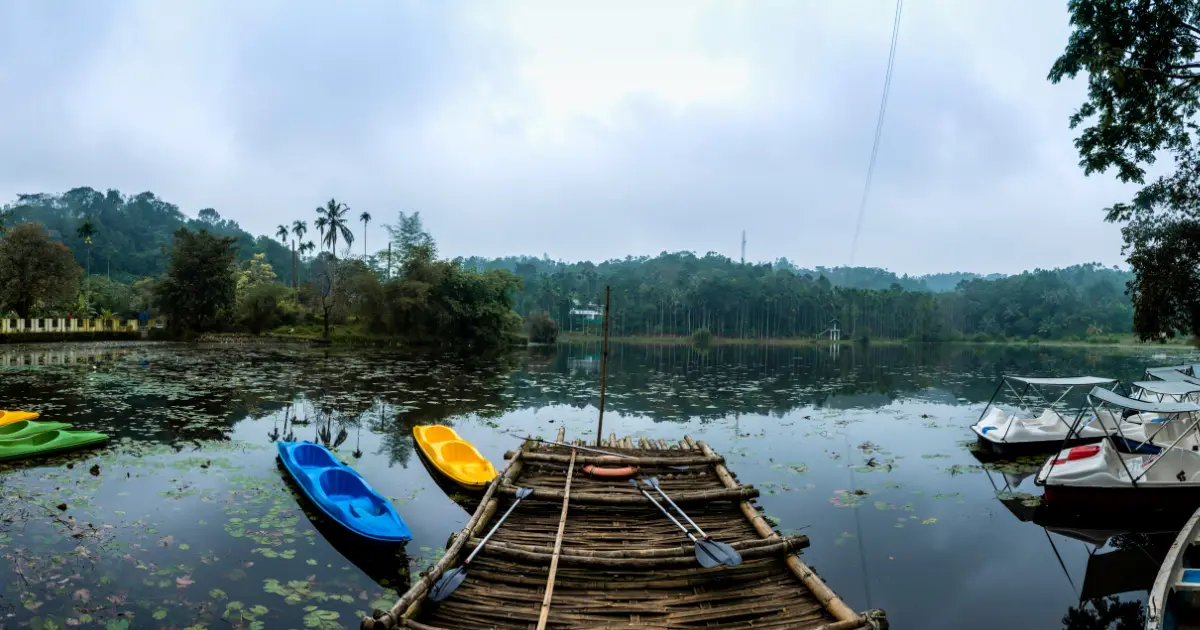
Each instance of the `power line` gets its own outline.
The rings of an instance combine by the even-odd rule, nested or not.
[[[898,38],[899,28],[902,11],[903,0],[897,0],[894,16],[893,28],[881,102],[866,179],[861,199],[851,251],[849,265],[853,264],[873,176],[874,169],[879,148],[892,77]]]

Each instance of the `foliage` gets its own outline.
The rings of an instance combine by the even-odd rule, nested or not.
[[[280,325],[294,322],[294,310],[285,306],[289,290],[282,284],[275,282],[264,282],[251,285],[238,300],[239,320],[243,327],[252,333],[257,334]]]
[[[0,304],[5,311],[15,311],[20,318],[28,318],[38,309],[56,312],[67,310],[77,294],[81,273],[80,267],[64,245],[51,241],[47,232],[41,225],[25,223],[9,229],[0,243]]]
[[[534,343],[542,343],[551,344],[556,342],[558,331],[558,324],[544,311],[538,311],[527,315],[524,319],[524,330],[530,341]]]
[[[235,238],[214,235],[204,230],[196,232],[182,227],[175,234],[175,241],[170,253],[170,266],[166,277],[157,287],[156,302],[172,323],[173,328],[183,333],[197,333],[217,329],[233,312],[236,302],[235,264],[237,256]]]
[[[339,237],[344,241],[348,248],[353,243],[354,237],[352,232],[346,222],[349,207],[335,199],[331,198],[325,206],[315,209],[319,216],[317,222],[319,227],[323,229],[322,246],[328,246],[331,254],[336,258],[336,249]]]
[[[472,259],[467,264],[480,269],[504,269],[511,265],[523,284],[513,298],[519,313],[546,311],[568,332],[595,326],[570,315],[573,309],[599,309],[605,285],[612,286],[612,335],[617,336],[690,336],[701,327],[722,338],[811,337],[823,335],[837,320],[843,339],[910,339],[932,341],[978,335],[1024,337],[1035,334],[1048,338],[1082,335],[1093,325],[1111,333],[1130,331],[1132,311],[1122,289],[1130,274],[1096,264],[1081,265],[1054,271],[1037,271],[993,279],[975,278],[961,281],[956,290],[942,294],[907,290],[895,283],[883,291],[838,287],[823,275],[802,274],[783,264],[743,264],[713,253],[700,258],[687,251],[650,258],[629,258],[601,263],[560,263],[536,258],[488,260]]]
[[[203,209],[196,219],[190,219],[176,206],[148,192],[127,196],[116,190],[101,192],[88,187],[79,187],[60,194],[24,194],[0,209],[8,218],[9,226],[30,222],[43,224],[52,239],[60,241],[68,246],[81,266],[86,266],[89,252],[86,240],[90,234],[94,268],[121,282],[128,283],[144,277],[157,277],[167,269],[166,250],[172,245],[174,233],[183,226],[195,231],[204,229],[215,235],[232,237],[237,241],[239,260],[247,260],[257,253],[265,254],[267,261],[277,269],[291,268],[290,250],[275,240],[265,236],[256,237],[241,229],[237,222],[223,219],[215,209]],[[81,229],[86,221],[91,223],[90,232]]]
[[[705,327],[701,327],[693,332],[691,336],[693,344],[699,347],[703,348],[707,347],[711,344],[713,336],[710,330]]]
[[[1070,118],[1070,128],[1082,128],[1075,142],[1086,174],[1101,173],[1114,168],[1119,180],[1143,185],[1129,203],[1117,203],[1107,210],[1107,221],[1125,223],[1122,231],[1136,277],[1130,288],[1136,313],[1134,328],[1143,339],[1175,335],[1177,331],[1200,332],[1196,253],[1200,250],[1195,237],[1200,231],[1200,153],[1197,148],[1200,101],[1200,65],[1195,61],[1200,48],[1200,0],[1073,0],[1068,4],[1074,29],[1063,52],[1053,65],[1048,78],[1053,82],[1087,73],[1088,98]],[[1173,158],[1175,166],[1147,183],[1147,169],[1166,154]]]
[[[247,264],[246,269],[239,273],[237,277],[237,294],[240,299],[259,285],[276,283],[276,275],[271,265],[266,262],[265,254],[255,254]]]

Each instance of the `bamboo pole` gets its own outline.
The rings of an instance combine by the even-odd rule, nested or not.
[[[550,565],[544,596],[537,626],[537,630],[544,630],[547,624],[559,561],[568,510],[571,485],[575,463],[573,450],[572,460],[568,468],[564,491],[561,514],[553,549],[553,553]]]
[[[561,443],[565,443],[565,438],[566,426],[560,426],[557,433],[555,441]]]
[[[601,444],[601,437],[603,434],[603,419],[605,404],[608,349],[609,321],[609,315],[611,287],[606,284],[604,319],[604,328],[602,346],[601,383],[596,444],[598,448]]]
[[[502,481],[515,479],[521,467],[521,450],[508,464],[501,475],[497,476],[488,487],[480,502],[480,506],[468,521],[444,556],[387,611],[379,611],[376,618],[365,616],[360,621],[360,630],[372,630],[378,628],[386,630],[397,627],[397,620],[428,591],[433,584],[457,558],[471,537],[475,528],[483,522],[484,515],[494,513],[496,506],[494,496]]]
[[[674,555],[655,555],[619,557],[614,558],[563,554],[556,556],[551,553],[529,551],[512,544],[499,544],[489,541],[487,548],[489,557],[502,557],[517,561],[524,565],[537,565],[544,566],[558,558],[558,563],[567,566],[606,570],[633,570],[690,569],[698,568],[693,546],[687,545],[666,549]],[[746,561],[764,558],[777,558],[784,553],[794,553],[807,545],[807,537],[793,537],[785,539],[781,538],[768,540],[767,544],[739,549],[735,547]],[[685,554],[680,550],[692,550]]]
[[[673,547],[606,550],[573,549],[561,556],[577,558],[580,564],[590,564],[582,561],[587,559],[606,560],[651,559],[683,557],[694,560],[695,549],[693,544],[686,542]],[[795,535],[771,539],[758,539],[735,541],[729,545],[736,550],[745,552],[754,549],[768,548],[778,550],[786,546],[788,549],[797,550],[807,547],[809,543],[807,535]],[[488,541],[488,552],[503,555],[500,551],[510,551],[514,557],[552,556],[554,552],[553,547],[496,541]],[[478,545],[479,539],[471,539],[465,549],[472,550]],[[621,563],[607,565],[603,562],[596,562],[597,566],[617,566]]]
[[[724,458],[718,455],[714,456],[696,455],[670,456],[621,457],[598,455],[581,455],[574,461],[578,464],[611,464],[618,463],[627,465],[650,466],[701,466],[725,462]],[[524,462],[553,463],[566,464],[572,460],[572,455],[556,453],[522,452],[522,458]],[[516,451],[505,453],[505,459],[509,459]]]
[[[787,566],[813,594],[822,605],[840,622],[864,622],[864,618],[848,606],[803,562],[795,554],[789,554],[786,560]],[[779,534],[775,532],[758,511],[747,501],[742,501],[740,507],[742,512],[762,538],[778,538]],[[714,469],[718,477],[728,489],[739,487],[723,464],[715,464]],[[703,442],[696,442],[689,436],[685,436],[685,441],[690,448],[698,447],[707,455],[716,454]]]
[[[743,486],[735,488],[717,489],[672,493],[672,499],[677,503],[692,503],[718,501],[745,501],[755,498],[760,494],[759,490],[750,486]],[[633,492],[631,488],[622,488],[623,492],[593,492],[573,494],[570,498],[575,504],[602,505],[646,505],[646,499],[639,493]],[[557,490],[534,488],[529,498],[538,501],[561,502],[565,496],[563,490]],[[507,496],[515,496],[518,487],[510,484],[502,484],[497,491]]]

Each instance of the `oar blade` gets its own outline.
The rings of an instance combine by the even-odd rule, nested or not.
[[[695,547],[695,553],[698,563],[704,568],[713,568],[725,564],[721,558],[721,552],[709,543],[709,541],[697,540]]]
[[[533,491],[531,488],[526,488],[522,487],[517,489],[516,494],[516,498],[519,500],[524,499],[532,495]]]
[[[710,540],[700,541],[712,546],[716,549],[718,557],[722,563],[728,566],[737,566],[741,564],[743,559],[740,553],[727,543]]]
[[[462,583],[465,579],[466,575],[466,567],[458,567],[443,574],[441,578],[431,587],[428,599],[435,602],[439,602],[449,597]]]

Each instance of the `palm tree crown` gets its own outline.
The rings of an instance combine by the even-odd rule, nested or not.
[[[290,232],[286,225],[281,224],[277,226],[276,235],[282,243],[286,246],[288,238]]]
[[[372,219],[370,212],[364,211],[360,215],[359,219],[364,225],[364,260],[367,255],[367,241],[366,234],[367,226]]]
[[[336,257],[336,247],[338,243],[339,237],[349,246],[354,240],[352,232],[347,225],[345,219],[350,207],[331,198],[324,207],[317,209],[320,216],[317,221],[324,219],[325,232],[322,237],[323,244],[328,245],[332,254]]]

